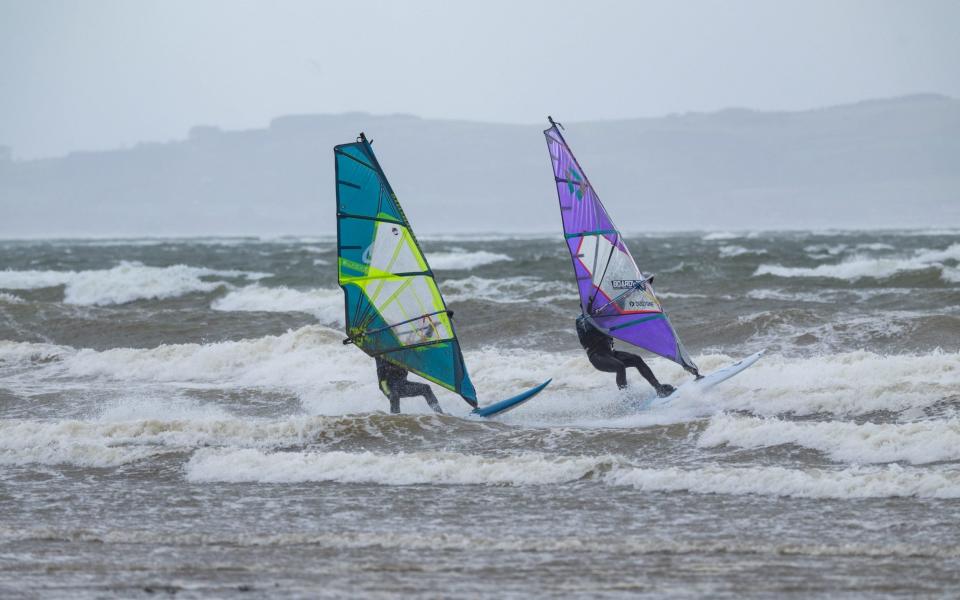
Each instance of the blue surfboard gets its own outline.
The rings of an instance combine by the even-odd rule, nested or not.
[[[539,393],[551,383],[552,379],[548,380],[520,394],[483,407],[479,407],[471,411],[470,415],[488,418],[503,414],[521,405],[535,396]]]

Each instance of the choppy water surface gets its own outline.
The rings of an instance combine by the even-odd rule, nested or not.
[[[483,402],[492,402],[553,376],[555,383],[537,399],[494,423],[429,415],[421,400],[405,400],[403,416],[387,416],[370,358],[342,343],[342,294],[336,286],[334,239],[43,240],[0,243],[0,596],[126,597],[147,591],[184,595],[387,596],[400,592],[414,596],[701,596],[783,595],[890,596],[954,594],[960,583],[960,237],[956,231],[921,232],[662,235],[630,238],[632,252],[651,273],[680,334],[705,372],[766,347],[762,361],[708,395],[636,415],[609,375],[593,371],[577,346],[571,323],[578,309],[565,247],[556,237],[425,238],[424,245],[456,318],[469,369]],[[652,361],[660,379],[678,384],[688,376],[670,362]],[[440,389],[441,404],[453,416],[467,413],[466,403]],[[633,394],[648,393],[642,380],[632,372]]]

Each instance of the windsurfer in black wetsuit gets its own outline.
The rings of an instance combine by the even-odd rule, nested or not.
[[[400,414],[400,398],[423,396],[430,407],[435,413],[444,414],[429,384],[411,382],[407,380],[408,371],[385,360],[380,357],[375,357],[378,381],[381,390],[390,400],[390,412],[394,414]]]
[[[676,389],[668,384],[661,384],[640,356],[626,352],[613,350],[613,338],[601,330],[586,315],[582,314],[576,320],[576,328],[580,343],[586,351],[590,363],[598,370],[605,372],[615,372],[617,384],[620,389],[627,388],[626,369],[634,366],[656,391],[659,397],[665,397],[671,394]]]

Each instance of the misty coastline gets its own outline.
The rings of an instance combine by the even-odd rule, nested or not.
[[[6,217],[0,227],[1,238],[238,235],[272,236],[333,234],[333,192],[332,145],[353,139],[361,129],[371,138],[411,219],[422,234],[549,232],[555,225],[553,189],[539,125],[517,125],[350,113],[338,115],[294,115],[275,118],[267,128],[233,131],[210,126],[193,127],[186,140],[139,144],[129,149],[74,153],[56,158],[15,161],[15,150],[0,157],[0,205]],[[913,229],[960,226],[960,100],[938,95],[917,95],[797,112],[766,112],[738,109],[638,119],[567,123],[567,136],[580,147],[580,156],[605,204],[621,217],[623,229],[647,232],[773,230]]]

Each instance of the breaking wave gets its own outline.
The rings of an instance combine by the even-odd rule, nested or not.
[[[777,467],[732,467],[713,465],[685,468],[644,468],[635,466],[618,456],[570,457],[528,453],[505,457],[486,457],[450,452],[425,452],[384,455],[370,452],[268,452],[257,449],[224,450],[220,449],[202,449],[195,452],[184,468],[188,480],[194,482],[218,482],[295,483],[308,481],[392,485],[557,485],[583,481],[615,486],[627,486],[650,492],[685,492],[703,494],[782,496],[813,498],[876,498],[893,497],[960,498],[960,472],[953,470],[915,469],[893,465],[882,467],[853,467],[842,469],[792,469]]]
[[[960,352],[936,352],[912,355],[883,355],[861,350],[799,359],[777,355],[767,355],[752,367],[724,384],[709,400],[717,410],[743,410],[763,416],[829,414],[847,416],[864,415],[882,411],[898,412],[929,407],[956,395],[960,387]],[[698,363],[708,371],[714,368],[715,361],[698,358]]]
[[[778,419],[724,415],[714,416],[698,440],[700,447],[729,446],[743,448],[761,448],[790,444],[822,452],[835,461],[860,464],[902,462],[918,464],[960,460],[960,420],[955,418],[904,423],[858,423],[838,421],[818,422],[791,421]]]
[[[269,274],[230,270],[219,270],[181,265],[162,267],[146,266],[140,263],[125,261],[110,269],[78,271],[0,271],[0,289],[37,289],[64,286],[64,303],[84,305],[106,305],[121,304],[144,299],[166,299],[196,292],[210,292],[228,284],[221,280],[208,280],[212,277],[258,279],[269,276]]]
[[[498,303],[523,303],[534,297],[541,302],[545,303],[569,297],[569,286],[557,281],[550,281],[528,276],[510,277],[495,279],[471,276],[463,279],[444,280],[443,284],[446,299],[450,302],[473,300],[481,300]]]
[[[743,246],[731,245],[726,245],[719,248],[719,256],[722,258],[733,258],[745,255],[764,255],[768,253],[765,249],[749,249]]]
[[[152,404],[140,401],[119,403],[110,407],[95,420],[70,419],[53,421],[20,419],[0,420],[0,464],[70,464],[80,466],[105,467],[117,466],[167,453],[186,452],[202,447],[223,447],[271,449],[295,445],[355,442],[364,445],[383,439],[424,438],[447,431],[446,424],[433,415],[396,417],[378,414],[358,416],[317,416],[295,415],[280,419],[242,418],[232,416],[213,407],[166,401]]]
[[[787,267],[776,264],[762,264],[754,271],[754,276],[769,275],[780,277],[809,277],[854,280],[863,278],[884,279],[902,272],[917,271],[935,269],[941,271],[941,278],[946,281],[952,281],[954,268],[944,265],[944,261],[960,261],[960,244],[954,244],[943,250],[917,250],[912,257],[892,257],[880,258],[857,254],[839,263],[819,265],[815,267]]]
[[[700,238],[704,241],[724,241],[746,237],[747,237],[747,234],[728,232],[710,232]]]
[[[376,386],[372,361],[355,349],[343,350],[341,332],[313,324],[276,336],[203,344],[169,344],[147,349],[119,348],[100,351],[40,343],[0,342],[0,373],[28,370],[24,384],[33,392],[40,388],[55,390],[103,379],[147,384],[208,385],[229,389],[256,388],[297,394],[309,413],[327,414],[384,409],[383,399]],[[771,354],[706,397],[676,404],[672,409],[636,416],[631,426],[709,415],[724,410],[746,410],[756,415],[815,414],[861,415],[883,410],[894,412],[929,407],[956,394],[960,386],[960,352],[884,355],[866,351],[853,351],[802,358]],[[535,402],[503,419],[508,422],[547,423],[596,423],[598,412],[624,401],[608,374],[595,371],[580,351],[552,352],[524,349],[485,348],[464,352],[474,382],[482,382],[481,403],[506,398],[549,378],[556,379],[544,394],[548,401]],[[650,362],[661,381],[678,384],[689,379],[675,364],[656,359]],[[705,354],[694,357],[703,371],[707,372],[729,365],[735,359],[724,354]],[[443,407],[461,415],[466,405],[453,394],[438,389]],[[649,390],[634,372],[627,377],[636,386],[634,394],[646,394]],[[403,410],[427,410],[420,402],[407,401]],[[16,390],[17,379],[6,379],[5,386]]]
[[[504,459],[449,452],[402,453],[386,455],[367,452],[354,453],[340,452],[266,452],[256,449],[227,450],[199,450],[184,467],[189,481],[200,482],[209,481],[283,483],[310,481],[333,481],[343,483],[371,483],[388,485],[442,484],[457,485],[530,485],[563,483],[583,478],[608,462],[591,457],[560,458],[531,453]]]
[[[222,297],[212,302],[211,309],[221,311],[258,312],[301,312],[313,315],[322,323],[330,325],[342,325],[344,320],[343,305],[343,295],[340,289],[322,289],[298,290],[285,287],[264,287],[257,285],[251,285],[238,289],[232,290]]]
[[[513,261],[510,257],[504,254],[485,251],[468,251],[460,249],[455,249],[447,252],[435,252],[427,253],[427,260],[432,268],[438,270],[471,270],[478,267],[502,261]]]

